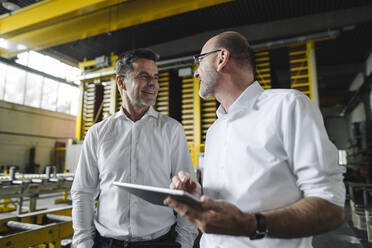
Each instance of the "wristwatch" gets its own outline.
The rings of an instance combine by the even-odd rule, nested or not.
[[[257,224],[255,233],[249,237],[251,239],[249,240],[254,240],[261,239],[267,236],[268,232],[268,230],[265,216],[263,214],[259,213],[256,213],[254,214],[256,219]]]

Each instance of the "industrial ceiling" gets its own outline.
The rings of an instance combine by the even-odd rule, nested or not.
[[[16,39],[35,37],[41,39],[37,34],[53,34],[45,29],[59,24],[65,34],[56,33],[50,41],[38,44],[37,50],[76,65],[85,58],[89,60],[102,55],[108,55],[112,52],[119,54],[128,49],[140,47],[150,47],[160,54],[162,59],[176,58],[198,53],[203,43],[214,34],[226,30],[236,30],[246,35],[253,45],[320,33],[337,31],[337,37],[316,42],[316,51],[319,91],[321,106],[340,104],[345,105],[350,97],[349,86],[371,52],[372,42],[372,0],[280,0],[223,0],[217,1],[199,0],[179,1],[161,0],[101,1],[93,0],[102,7],[91,8],[85,7],[83,14],[88,16],[90,9],[96,14],[106,11],[109,15],[102,17],[108,25],[100,27],[94,20],[89,23],[63,26],[65,22],[73,22],[78,15],[65,19],[56,18],[56,22],[50,22],[46,25],[33,26],[33,28],[24,28],[25,32],[20,34],[23,30],[3,33],[1,24],[7,17],[0,18],[0,37],[8,37]],[[287,52],[282,48],[272,49],[273,83],[278,87],[285,87],[288,78],[285,72],[288,67]],[[26,0],[18,1],[12,0],[21,7],[39,5],[45,1],[33,4],[38,1]],[[71,7],[67,4],[86,4],[86,2],[65,0],[66,8]],[[5,14],[10,12],[2,8],[0,14]]]

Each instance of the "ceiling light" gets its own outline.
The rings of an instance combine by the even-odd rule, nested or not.
[[[3,3],[2,1],[2,6],[6,9],[10,11],[14,11],[20,9],[20,6],[12,2],[8,1],[4,1]]]

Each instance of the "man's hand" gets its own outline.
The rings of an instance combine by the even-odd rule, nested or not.
[[[200,199],[204,210],[199,210],[169,197],[164,202],[164,204],[174,209],[179,214],[187,219],[197,227],[204,233],[209,233],[230,235],[241,236],[248,236],[254,233],[256,229],[256,221],[254,216],[250,214],[246,214],[241,211],[235,206],[229,203],[222,201],[215,201],[203,195]]]
[[[189,193],[198,197],[200,197],[202,192],[200,184],[190,176],[187,172],[181,171],[180,171],[176,177],[175,175],[172,179],[172,183],[170,184],[170,188],[173,189],[180,189],[185,191]]]

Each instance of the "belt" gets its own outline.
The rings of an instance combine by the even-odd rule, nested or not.
[[[97,230],[95,240],[95,245],[92,247],[97,247],[97,248],[101,247],[100,243],[101,245],[103,243],[107,245],[111,245],[108,247],[117,248],[115,247],[132,248],[180,248],[181,246],[177,243],[174,240],[174,229],[172,228],[168,233],[158,238],[153,240],[143,241],[134,241],[136,242],[119,240],[116,239],[104,237],[99,234]],[[107,247],[109,246],[104,246]]]

